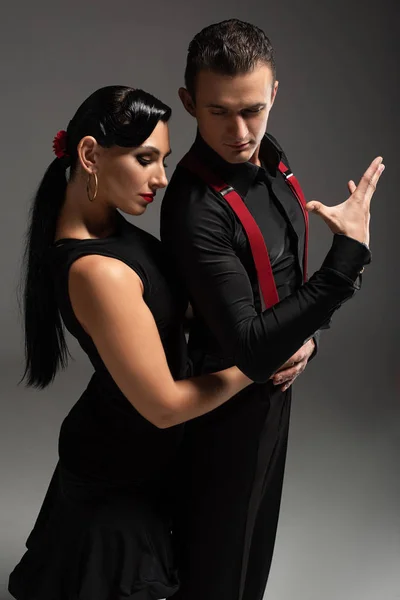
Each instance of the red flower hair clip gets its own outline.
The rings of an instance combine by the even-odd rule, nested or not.
[[[63,158],[64,156],[68,156],[66,152],[66,146],[67,132],[64,130],[60,130],[56,135],[53,141],[53,150],[57,157],[58,158]]]

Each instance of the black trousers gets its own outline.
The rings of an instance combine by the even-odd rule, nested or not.
[[[221,407],[205,416],[188,423],[181,455],[174,522],[175,550],[179,566],[180,590],[172,596],[174,600],[262,600],[271,564],[278,520],[286,456],[291,400],[291,388],[283,393],[269,383],[261,385],[254,384]]]

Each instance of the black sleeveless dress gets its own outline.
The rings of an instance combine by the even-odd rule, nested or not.
[[[77,339],[89,358],[95,370],[87,388],[62,423],[59,440],[59,460],[35,525],[26,543],[27,551],[9,577],[9,592],[19,600],[146,600],[166,598],[178,589],[177,571],[172,552],[169,501],[173,485],[175,456],[183,434],[183,425],[159,430],[139,414],[118,388],[103,363],[92,341],[75,318],[68,295],[68,275],[71,264],[82,255],[99,254],[121,260],[137,272],[144,285],[144,299],[155,319],[171,371],[175,379],[182,379],[189,374],[184,333],[182,325],[186,299],[175,279],[170,265],[166,264],[160,241],[119,216],[117,233],[109,238],[92,240],[59,240],[49,251],[49,260],[55,283],[55,293],[65,326]]]

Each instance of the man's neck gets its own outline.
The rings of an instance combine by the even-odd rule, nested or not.
[[[261,166],[261,162],[259,157],[260,147],[260,143],[255,150],[255,151],[249,160],[249,162],[250,162],[260,167]]]

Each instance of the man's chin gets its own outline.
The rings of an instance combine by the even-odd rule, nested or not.
[[[238,164],[248,162],[254,154],[254,148],[249,148],[251,149],[246,149],[242,151],[233,151],[225,154],[224,159],[228,162],[232,164]]]

